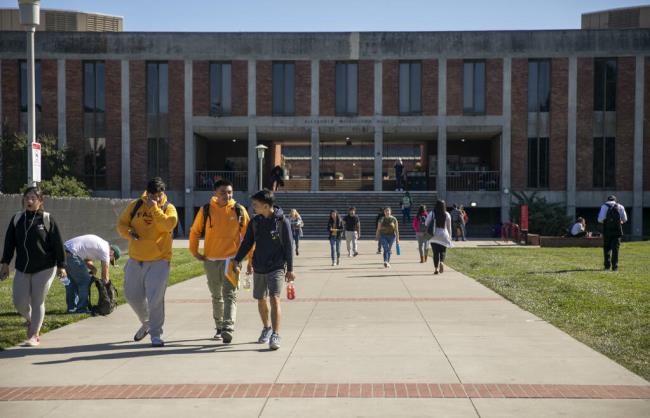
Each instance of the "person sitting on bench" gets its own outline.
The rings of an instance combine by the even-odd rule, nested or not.
[[[584,218],[580,217],[578,217],[576,222],[572,227],[570,233],[571,231],[571,237],[584,237],[587,235],[586,226],[586,222]]]

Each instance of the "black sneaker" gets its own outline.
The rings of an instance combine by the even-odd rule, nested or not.
[[[231,333],[228,331],[223,331],[221,335],[224,343],[227,344],[231,343],[233,336],[232,338],[232,333]]]
[[[218,340],[222,340],[222,329],[217,328],[216,331],[215,335],[214,335],[213,339]]]

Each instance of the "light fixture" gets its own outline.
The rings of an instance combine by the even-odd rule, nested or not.
[[[349,137],[347,137],[345,138],[346,142],[346,146],[351,146],[352,144],[351,138]]]
[[[237,139],[232,139],[232,142],[235,143],[237,142]]]
[[[464,143],[466,140],[465,138],[461,138],[460,141]]]
[[[470,207],[477,207],[477,202],[475,201],[471,201],[470,203]]]

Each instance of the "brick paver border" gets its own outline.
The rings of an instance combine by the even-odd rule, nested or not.
[[[500,297],[358,297],[354,298],[336,297],[320,297],[316,298],[297,298],[291,301],[286,300],[287,303],[340,302],[429,302],[490,302],[505,301],[505,299]],[[212,303],[211,299],[205,298],[175,298],[171,299],[166,299],[165,303],[185,304],[200,303]],[[237,301],[239,303],[257,303],[256,299],[248,298],[242,298]]]
[[[277,383],[273,384],[255,383],[242,383],[238,384],[182,384],[138,385],[91,385],[69,386],[5,387],[0,387],[0,401],[77,400],[104,399],[155,399],[232,398],[509,398],[568,399],[650,399],[650,385],[572,385],[550,384],[499,384],[399,383],[365,383],[361,384],[339,383]]]

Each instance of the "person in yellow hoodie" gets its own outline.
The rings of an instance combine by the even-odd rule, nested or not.
[[[161,347],[165,345],[161,337],[164,320],[164,300],[170,269],[172,250],[173,231],[178,221],[176,208],[168,202],[165,193],[165,184],[160,177],[155,177],[148,182],[146,191],[141,198],[130,203],[120,216],[117,227],[118,233],[128,241],[129,259],[125,267],[124,282],[124,294],[127,301],[140,320],[141,326],[134,336],[134,341],[139,341],[150,333],[152,347]]]
[[[239,273],[234,271],[231,261],[238,251],[250,219],[248,213],[245,208],[234,201],[232,183],[222,178],[214,183],[214,194],[209,203],[204,206],[198,212],[195,218],[189,234],[189,248],[192,255],[199,260],[203,262],[207,277],[207,282],[212,298],[213,317],[215,324],[216,332],[214,339],[228,343],[232,341],[235,328],[237,295]],[[204,254],[199,254],[199,241],[204,232]]]

